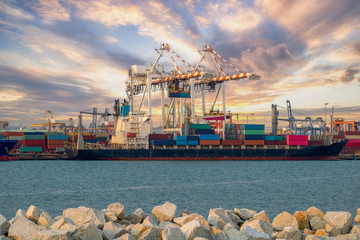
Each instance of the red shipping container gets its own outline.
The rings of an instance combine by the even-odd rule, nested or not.
[[[88,135],[83,135],[83,139],[86,140],[96,140],[96,136]]]
[[[264,144],[267,145],[275,145],[275,141],[269,140],[265,140]]]
[[[133,133],[129,132],[125,135],[129,138],[131,138],[136,137],[136,133]]]
[[[38,146],[45,145],[45,140],[33,140],[25,139],[27,140],[23,140],[23,146]]]
[[[286,139],[289,141],[308,141],[308,136],[306,135],[287,135]]]
[[[2,132],[2,134],[4,137],[15,136],[22,136],[25,134],[22,132]]]
[[[284,140],[275,140],[275,145],[286,145],[286,141]]]
[[[343,135],[333,135],[333,139],[343,139],[346,137]]]
[[[265,141],[263,140],[245,140],[244,143],[246,145],[264,145]]]
[[[287,140],[287,145],[291,146],[295,146],[300,145],[304,146],[308,145],[308,141],[294,140],[291,141]]]
[[[348,147],[355,147],[360,146],[360,139],[349,139],[345,146]]]
[[[170,139],[170,135],[166,134],[149,134],[149,140],[165,140]]]
[[[224,145],[242,145],[242,141],[240,140],[233,140],[230,139],[226,140],[222,140],[221,144]]]
[[[220,145],[220,140],[200,140],[199,143],[199,145]]]

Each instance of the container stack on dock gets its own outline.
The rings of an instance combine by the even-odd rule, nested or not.
[[[173,140],[169,134],[149,134],[149,139],[150,145],[157,146],[171,146],[175,145],[175,141]]]
[[[25,152],[23,153],[31,152],[35,152],[39,153],[46,149],[46,145],[45,136],[44,132],[24,132],[24,134],[22,138],[22,145],[20,148],[20,152]]]
[[[68,135],[59,134],[55,133],[48,133],[46,134],[47,144],[47,149],[51,151],[58,150],[61,148],[64,148],[68,142],[69,137],[68,136]]]
[[[262,124],[241,124],[240,126],[242,139],[244,143],[244,145],[264,145],[265,143],[265,126]]]

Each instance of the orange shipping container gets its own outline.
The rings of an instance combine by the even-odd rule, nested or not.
[[[220,140],[200,140],[199,143],[199,145],[220,145]]]
[[[236,140],[228,139],[226,140],[222,140],[222,145],[242,145],[242,141],[240,140]]]
[[[244,143],[246,145],[264,145],[264,140],[245,140]]]
[[[61,145],[62,144],[63,145],[69,141],[65,140],[48,140],[47,143],[49,145]]]
[[[2,132],[2,134],[4,137],[15,136],[22,136],[25,134],[22,132]]]

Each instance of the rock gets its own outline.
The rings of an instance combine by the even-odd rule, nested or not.
[[[175,228],[180,228],[180,226],[174,223],[167,221],[163,221],[159,223],[159,227],[162,229],[166,229],[168,226],[177,227]]]
[[[12,239],[7,237],[3,235],[1,236],[0,234],[0,240],[12,240]]]
[[[32,239],[41,240],[71,240],[71,235],[69,231],[65,230],[44,230],[39,232],[38,232],[33,235]]]
[[[105,218],[106,223],[107,222],[111,222],[110,221],[114,222],[118,220],[117,216],[112,212],[107,210],[103,210]]]
[[[338,226],[334,226],[330,224],[326,224],[325,226],[325,230],[328,234],[331,237],[335,237],[339,235],[341,235],[341,228]]]
[[[223,230],[225,225],[229,223],[230,224],[234,227],[237,228],[238,226],[234,224],[234,223],[228,213],[228,212],[221,208],[218,208],[214,209],[210,209],[208,217],[208,223],[213,226],[221,230]]]
[[[13,223],[9,229],[8,236],[15,239],[30,239],[32,235],[44,229],[37,225],[32,221],[25,217],[20,217],[14,224]]]
[[[240,231],[241,231],[246,227],[250,227],[258,232],[262,232],[267,234],[270,236],[272,235],[274,231],[271,224],[268,222],[260,220],[254,220],[250,221],[247,221],[241,226]]]
[[[101,229],[104,225],[106,221],[105,220],[105,216],[103,212],[90,208],[84,207],[80,206],[82,207],[74,208],[70,208],[63,211],[63,216],[66,217],[70,218],[75,224],[75,225],[80,226],[91,223],[95,223],[97,227]]]
[[[159,206],[155,206],[152,211],[152,212],[157,219],[161,222],[162,221],[172,221],[175,215],[177,207],[176,205],[169,202],[165,202],[164,204]]]
[[[215,228],[217,227],[211,227],[211,229],[210,229],[212,234],[213,234],[215,240],[227,240],[229,239],[226,235],[224,231],[220,231],[222,230]]]
[[[319,238],[318,238],[314,235],[309,235],[307,236],[306,236],[305,240],[319,240]]]
[[[360,239],[360,235],[359,235],[355,233],[349,233],[351,234],[340,235],[335,238],[337,240],[358,240]]]
[[[296,211],[294,214],[294,216],[297,220],[299,224],[299,228],[300,230],[304,230],[305,228],[309,229],[310,227],[309,222],[308,215],[306,211]]]
[[[10,225],[11,225],[17,220],[21,217],[26,217],[26,211],[22,209],[18,209],[18,211],[16,213],[15,217],[13,218],[9,221]]]
[[[103,233],[104,239],[108,240],[119,237],[128,232],[125,228],[120,225],[120,224],[112,222],[106,222],[103,228]]]
[[[134,237],[134,238],[138,239],[144,232],[151,228],[152,227],[148,226],[138,223],[139,224],[136,224],[132,227],[131,232],[131,233]]]
[[[159,223],[155,216],[151,215],[147,216],[146,216],[142,223],[142,224],[152,226],[157,225]]]
[[[245,208],[239,209],[235,208],[234,211],[241,219],[245,221],[251,219],[256,213],[257,215],[257,212],[252,210],[246,209]]]
[[[125,234],[118,238],[115,239],[117,240],[135,240],[135,239],[131,234],[127,233],[128,234]]]
[[[354,221],[356,224],[360,224],[360,214],[359,214],[355,216]]]
[[[201,237],[196,237],[192,240],[208,240],[208,239]]]
[[[310,220],[310,225],[311,229],[315,231],[315,232],[320,229],[325,229],[326,223],[327,222],[321,219],[321,218],[317,216],[313,216]]]
[[[163,240],[185,240],[185,236],[183,232],[178,228],[172,227],[170,226],[163,230],[161,235],[162,239]]]
[[[103,240],[101,230],[98,229],[95,223],[87,223],[89,224],[84,224],[84,225],[77,228],[74,232],[71,237],[72,240]]]
[[[51,224],[52,220],[51,216],[46,212],[42,212],[40,215],[38,222],[39,226],[40,225],[46,226]]]
[[[75,223],[69,218],[64,217],[60,219],[51,225],[50,228],[54,230],[59,229],[64,225],[68,223],[73,224]]]
[[[360,225],[354,225],[350,232],[351,233],[356,233],[360,235]]]
[[[143,233],[139,239],[140,240],[161,240],[161,234],[159,230],[157,228],[151,227],[151,228],[147,230]]]
[[[260,220],[265,221],[271,223],[271,219],[270,218],[265,210],[262,211],[254,215],[253,216],[250,220]]]
[[[119,219],[123,219],[125,216],[125,209],[123,205],[121,203],[117,202],[118,203],[113,203],[108,206],[107,210],[108,210],[114,213]]]
[[[135,224],[137,223],[141,223],[143,219],[145,214],[143,210],[140,208],[138,208],[138,209],[134,211],[136,212],[130,214],[127,218],[133,223]]]
[[[256,240],[271,240],[270,234],[269,236],[268,234],[261,232],[259,232],[252,228],[248,226],[244,227],[241,232],[247,236],[247,239]]]
[[[289,227],[284,227],[283,231],[279,232],[275,232],[272,234],[272,238],[277,239],[283,239],[296,240],[300,240],[302,239],[302,235],[301,231],[291,226],[287,226]]]
[[[320,229],[316,231],[315,236],[328,236],[328,235],[324,229]]]
[[[299,229],[299,225],[297,219],[293,216],[287,212],[283,212],[279,214],[274,218],[274,219],[272,223],[273,228],[277,228],[281,229],[285,227],[290,226],[294,227],[295,229]]]
[[[189,210],[186,209],[184,210],[183,211],[180,215],[180,216],[184,216],[189,215]]]
[[[315,233],[315,232],[309,229],[305,229],[303,230],[304,234],[309,235],[314,235]]]
[[[240,223],[242,224],[243,223],[239,216],[233,211],[231,210],[226,210],[226,211],[232,220],[235,225],[238,225]]]
[[[308,219],[310,219],[315,216],[319,217],[320,219],[324,219],[323,218],[325,215],[321,210],[313,206],[308,209],[306,211],[308,215]]]
[[[4,234],[8,233],[9,227],[10,229],[10,224],[4,216],[0,214],[0,235],[4,235]]]
[[[210,229],[207,228],[198,221],[196,220],[192,220],[194,221],[191,221],[182,226],[180,229],[184,234],[187,240],[188,239],[192,239],[196,237],[202,237],[206,238],[210,240],[213,239],[211,234]]]
[[[193,213],[193,214],[180,217],[174,219],[174,222],[180,226],[182,226],[189,222],[193,220],[197,220],[198,221],[207,228],[211,229],[208,223],[204,217],[197,213]]]
[[[118,221],[118,223],[119,223],[123,226],[135,225],[130,221],[125,219],[122,220]]]
[[[224,227],[224,232],[229,239],[232,240],[247,240],[248,238],[246,234],[236,229],[233,225],[228,223]]]
[[[349,233],[351,228],[353,224],[353,218],[351,214],[351,213],[343,211],[338,212],[328,211],[324,217],[325,220],[331,224],[335,226],[339,226],[341,229],[341,234],[345,234]]]
[[[70,223],[66,223],[59,229],[64,229],[69,231],[69,232],[73,233],[76,229],[77,228],[76,225]]]
[[[26,217],[30,220],[36,223],[38,222],[40,216],[40,212],[38,208],[36,206],[32,205],[28,208],[28,209],[26,213]]]

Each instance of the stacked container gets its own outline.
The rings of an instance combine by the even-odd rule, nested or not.
[[[264,145],[265,138],[264,134],[265,126],[262,124],[241,124],[240,126],[242,138],[243,141],[244,139],[244,144],[247,145]]]
[[[220,145],[220,135],[199,135],[199,145]]]
[[[173,140],[169,134],[149,134],[149,137],[150,145],[159,146],[167,145],[165,146],[171,146],[175,144],[175,141]]]
[[[51,150],[55,150],[58,148],[64,148],[65,146],[68,142],[68,135],[54,134],[50,134],[50,132],[47,136],[47,149],[53,151]]]
[[[293,145],[291,146],[297,145],[301,145],[305,146],[308,145],[308,136],[306,135],[287,135],[286,142],[287,145]]]
[[[227,140],[231,140],[240,139],[240,124],[226,124],[225,127],[225,135]]]
[[[22,138],[22,146],[20,149],[21,152],[42,152],[45,148],[46,150],[46,145],[44,132],[24,132],[24,134]]]
[[[199,137],[197,136],[187,136],[187,144],[191,146],[198,145],[199,145]]]
[[[282,135],[274,136],[265,135],[265,145],[285,145],[285,143],[284,139]]]
[[[187,136],[175,136],[175,141],[176,145],[187,145]]]

